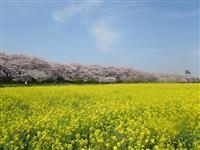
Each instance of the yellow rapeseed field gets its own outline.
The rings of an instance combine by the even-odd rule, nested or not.
[[[17,150],[26,149],[56,149],[60,150],[65,149],[88,149],[93,150],[106,149],[115,150],[122,149],[122,150],[143,149],[200,149],[200,84],[111,84],[106,85],[79,85],[57,86],[43,86],[21,87],[8,87],[0,88],[0,109],[1,113],[0,130],[0,149],[13,149]]]

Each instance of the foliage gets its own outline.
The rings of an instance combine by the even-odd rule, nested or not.
[[[199,84],[111,84],[105,85],[81,85],[59,86],[14,87],[8,87],[0,88],[1,117],[0,136],[0,149],[93,149],[115,149],[113,150],[122,149],[185,149],[200,149],[200,142],[199,138],[200,128],[200,97]]]

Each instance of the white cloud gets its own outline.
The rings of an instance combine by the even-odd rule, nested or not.
[[[53,18],[56,22],[63,23],[67,21],[73,16],[79,13],[83,10],[83,7],[80,7],[72,5],[70,6],[60,10],[55,11],[52,15]]]
[[[113,46],[116,44],[119,39],[120,35],[119,36],[119,32],[115,31],[108,27],[109,26],[104,23],[100,22],[99,22],[95,24],[94,24],[89,31],[97,40],[98,41],[97,46],[99,50],[106,52],[111,51]]]
[[[74,17],[79,16],[80,18],[80,24],[88,33],[94,37],[97,43],[96,43],[98,50],[106,52],[111,51],[119,38],[119,34],[118,31],[114,30],[113,31],[113,27],[111,23],[113,20],[109,18],[112,18],[109,13],[107,17],[103,15],[103,18],[98,16],[95,16],[95,13],[99,14],[101,10],[102,12],[101,5],[103,1],[99,1],[83,2],[79,2],[79,3],[75,2],[71,3],[62,9],[53,12],[52,16],[55,21],[59,23],[68,23],[68,21]]]
[[[75,2],[67,3],[69,4],[65,7],[52,13],[52,16],[55,21],[60,23],[64,23],[68,21],[73,17],[77,15],[81,15],[85,13],[86,12],[90,11],[92,9],[96,6],[100,5],[103,2],[99,0],[100,1],[93,1],[89,2],[85,1],[79,2]]]

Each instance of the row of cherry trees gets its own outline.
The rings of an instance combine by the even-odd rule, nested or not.
[[[62,83],[66,82],[87,83],[103,83],[136,82],[199,82],[199,78],[188,75],[175,75],[163,74],[149,73],[136,70],[130,68],[120,67],[107,66],[93,65],[82,65],[75,63],[69,64],[65,64],[51,63],[35,57],[29,57],[22,55],[9,55],[2,53],[0,59],[1,59],[0,70],[0,81],[4,83],[12,82],[23,83],[23,82],[42,83],[46,82],[51,83]]]

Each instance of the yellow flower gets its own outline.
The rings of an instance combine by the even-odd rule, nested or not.
[[[109,148],[110,147],[110,143],[106,143],[105,147],[106,145],[106,148]]]
[[[104,147],[108,149],[122,149],[128,145],[128,150],[139,149],[147,149],[149,145],[156,146],[152,149],[173,149],[174,145],[178,145],[178,150],[188,146],[187,142],[181,141],[173,143],[172,139],[181,133],[193,129],[191,133],[193,139],[191,144],[193,149],[199,149],[199,140],[197,136],[200,126],[195,124],[199,118],[199,113],[200,91],[199,93],[200,84],[115,84],[111,85],[89,85],[81,86],[77,85],[69,86],[54,86],[20,87],[12,88],[10,87],[0,88],[1,119],[0,134],[0,144],[3,149],[24,149],[27,144],[34,149],[47,149],[50,147],[54,149],[96,149]],[[187,115],[188,126],[180,126],[185,120]]]
[[[117,140],[116,136],[112,136],[112,140],[115,141]]]
[[[152,139],[150,140],[152,144],[155,142],[155,139]]]
[[[114,145],[113,150],[118,150],[118,148],[119,147],[115,146]]]

